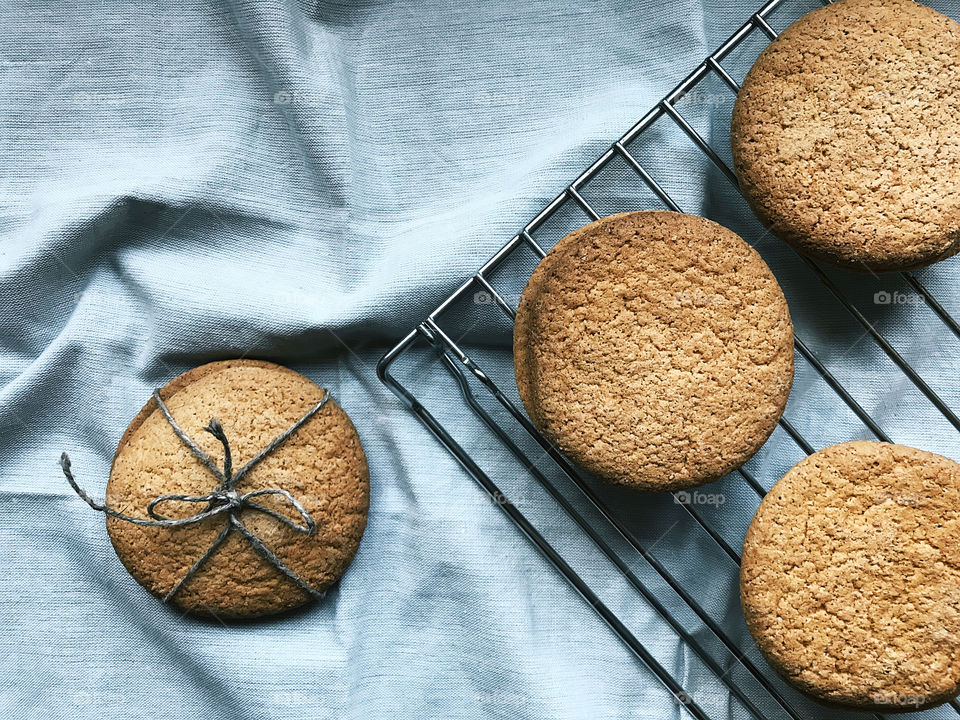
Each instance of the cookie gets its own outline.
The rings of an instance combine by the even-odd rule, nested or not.
[[[236,513],[242,524],[317,594],[336,583],[354,557],[365,527],[369,500],[368,466],[356,431],[347,414],[331,399],[311,418],[242,477],[236,488],[239,493],[272,488],[284,489],[300,502],[317,527],[312,534],[300,533],[271,515],[246,507]],[[225,447],[205,429],[212,417],[219,420],[229,443],[235,472],[324,398],[325,391],[299,373],[265,361],[233,360],[205,364],[174,379],[159,392],[176,424],[223,469]],[[182,443],[152,398],[127,428],[116,451],[107,488],[107,505],[134,518],[150,519],[146,508],[154,499],[165,494],[206,495],[220,483],[210,470]],[[186,611],[226,618],[257,617],[285,611],[307,603],[313,597],[262,556],[240,532],[231,532],[199,569],[177,589],[169,601]],[[151,593],[164,599],[229,524],[229,515],[223,514],[180,527],[142,527],[114,517],[107,517],[107,530],[118,556],[133,577]],[[275,494],[256,497],[258,503],[301,525],[305,524],[291,504]],[[205,510],[206,504],[169,501],[155,509],[165,517],[183,518]]]
[[[747,532],[742,558],[741,597],[746,622],[760,649],[773,667],[797,688],[829,704],[885,711],[910,710],[934,706],[960,693],[960,465],[942,456],[900,445],[859,441],[831,446],[804,459],[777,482],[763,500]]]
[[[759,255],[736,234],[707,219],[670,212],[637,212],[611,216],[590,224],[563,238],[536,267],[520,299],[514,331],[514,353],[517,390],[532,421],[551,442],[580,466],[606,481],[646,490],[673,490],[705,484],[740,466],[764,444],[783,412],[793,378],[793,331],[787,305],[777,281]]]
[[[855,271],[907,270],[942,260],[960,250],[960,135],[954,130],[960,123],[960,26],[950,18],[910,0],[842,0],[810,12],[789,27],[761,53],[746,78],[734,106],[731,131],[734,165],[743,193],[757,216],[778,236],[807,255]]]

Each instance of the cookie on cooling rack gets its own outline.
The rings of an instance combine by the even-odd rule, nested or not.
[[[755,213],[774,233],[807,255],[853,270],[902,270],[927,265],[960,251],[960,135],[955,129],[960,123],[960,26],[950,18],[910,0],[842,0],[810,12],[788,28],[762,52],[744,82],[733,111],[731,141],[735,168],[743,192]]]
[[[608,217],[583,227],[562,239],[536,268],[520,299],[514,333],[515,373],[520,396],[532,421],[562,452],[593,474],[612,482],[646,490],[673,490],[705,484],[740,466],[764,444],[783,412],[793,378],[793,329],[787,305],[777,281],[759,255],[737,235],[710,220],[672,212],[635,212]]]
[[[369,494],[368,467],[356,430],[345,412],[330,399],[308,421],[246,474],[235,488],[240,493],[280,487],[299,502],[317,526],[312,534],[299,533],[271,515],[246,508],[237,513],[244,526],[312,589],[308,593],[266,560],[240,532],[233,532],[168,600],[185,611],[234,618],[264,616],[298,607],[333,584],[343,574],[357,550],[366,522]],[[222,468],[225,452],[220,441],[204,429],[212,417],[218,419],[231,448],[233,470],[238,470],[324,398],[325,391],[304,376],[272,362],[233,360],[202,365],[176,378],[159,391],[167,410],[186,434]],[[218,480],[180,440],[154,400],[149,401],[131,423],[117,447],[107,489],[107,505],[129,516],[148,519],[147,507],[155,498],[168,494],[207,495]],[[230,520],[223,514],[181,527],[143,527],[115,517],[107,517],[107,529],[118,556],[134,578],[151,593],[165,598],[214,542]],[[276,494],[250,498],[292,520],[301,521],[290,502]],[[203,511],[207,505],[170,501],[157,508],[164,517],[183,517]]]
[[[859,441],[830,446],[798,463],[766,494],[746,535],[742,559],[741,596],[746,623],[764,656],[791,684],[826,703],[882,711],[912,710],[932,706],[958,696],[960,681],[960,465],[944,457],[905,446]]]

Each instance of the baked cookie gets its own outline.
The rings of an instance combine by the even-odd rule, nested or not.
[[[842,0],[810,12],[789,27],[761,53],[744,82],[733,109],[731,140],[735,170],[744,194],[755,213],[777,235],[810,256],[853,270],[904,270],[930,264],[960,251],[960,96],[960,26],[950,18],[910,0]]]
[[[263,557],[240,531],[232,532],[169,599],[183,610],[229,618],[257,617],[296,608],[333,584],[343,574],[357,550],[365,526],[369,499],[368,467],[356,430],[345,412],[330,399],[315,414],[241,478],[236,487],[238,493],[275,488],[283,489],[299,502],[317,527],[313,533],[300,532],[272,515],[247,507],[236,512],[243,525],[312,589],[308,593]],[[324,398],[326,392],[299,373],[265,361],[232,360],[203,365],[176,378],[159,392],[167,408],[184,433],[212,458],[217,468],[224,468],[225,446],[205,428],[213,417],[218,419],[229,443],[233,472],[238,470]],[[165,494],[206,495],[218,485],[217,477],[179,439],[154,399],[150,400],[127,428],[116,451],[107,488],[106,506],[136,518],[149,519],[148,504]],[[172,591],[231,521],[225,513],[181,527],[141,526],[110,516],[106,526],[117,554],[132,576],[150,592],[162,598]],[[277,493],[250,498],[302,527],[304,520],[292,504]],[[209,505],[170,500],[154,508],[162,517],[183,518],[205,510]]]
[[[595,475],[612,482],[646,490],[673,490],[707,483],[740,466],[764,444],[784,410],[793,377],[793,331],[787,305],[777,281],[759,255],[737,235],[710,220],[671,212],[637,212],[611,216],[590,224],[563,238],[535,269],[520,299],[514,331],[515,372],[519,394],[533,423],[567,456]]]
[[[882,711],[913,710],[937,705],[960,693],[960,465],[942,456],[900,445],[859,441],[831,446],[804,459],[777,482],[763,500],[747,532],[742,558],[741,595],[746,624],[767,660],[794,686],[827,703]]]

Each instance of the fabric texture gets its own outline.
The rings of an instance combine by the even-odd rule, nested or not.
[[[434,438],[376,378],[375,362],[758,8],[751,2],[717,0],[457,3],[444,0],[230,1],[46,3],[17,0],[0,5],[0,234],[0,600],[0,716],[12,718],[666,718],[686,712]],[[356,423],[371,465],[371,514],[359,554],[343,579],[321,604],[277,621],[225,625],[184,618],[148,595],[121,567],[98,516],[73,494],[57,467],[61,450],[70,451],[79,482],[101,497],[117,441],[153,389],[194,365],[240,356],[279,361],[325,386]],[[502,443],[479,422],[434,354],[420,342],[395,370],[711,717],[748,717],[725,683],[733,679],[771,718],[784,716],[667,583],[578,499],[584,513],[684,628],[715,657],[726,678],[719,678],[616,570]],[[668,119],[660,119],[635,149],[638,157],[684,208],[726,224],[758,248],[782,283],[800,336],[893,439],[960,459],[956,430],[793,252],[761,230],[727,182]],[[755,662],[759,661],[740,617],[736,565],[671,496],[598,489],[623,522]],[[950,407],[960,410],[956,338],[901,276],[827,274]],[[808,363],[800,357],[787,418],[814,447],[872,435]],[[509,325],[482,296],[440,321],[513,398]],[[732,548],[738,549],[759,498],[735,472],[691,500]],[[677,105],[700,133],[730,154],[726,136],[733,96],[715,77]],[[622,162],[582,191],[601,213],[658,205]],[[780,428],[747,468],[767,488],[804,453]],[[947,310],[960,317],[956,260],[916,273]],[[757,31],[728,63],[739,80],[766,39]],[[817,2],[786,0],[769,21],[778,29]],[[514,304],[530,267],[504,267],[499,276]],[[572,212],[538,233],[544,244],[587,219]],[[803,717],[849,717],[809,705],[784,689]],[[555,477],[550,458],[529,448],[534,467]],[[960,18],[960,3],[940,0],[929,4]]]

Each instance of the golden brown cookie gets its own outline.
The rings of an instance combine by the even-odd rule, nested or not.
[[[761,447],[773,430],[785,407],[793,376],[793,331],[787,305],[778,283],[759,255],[736,234],[707,219],[670,212],[638,212],[611,216],[585,226],[562,239],[538,265],[522,295],[514,329],[515,371],[520,396],[534,424],[566,455],[592,473],[612,482],[646,490],[673,490],[707,483],[738,467]]]
[[[794,686],[827,703],[880,710],[910,710],[937,705],[960,693],[960,465],[942,456],[900,445],[859,441],[830,446],[797,463],[765,496],[746,535],[742,559],[741,598],[747,625],[768,661]]]
[[[898,270],[930,264],[960,251],[960,97],[960,24],[911,0],[843,0],[810,12],[785,30],[760,55],[744,82],[733,111],[731,141],[735,168],[743,192],[755,213],[774,233],[808,255],[853,270]]]
[[[318,593],[326,589],[343,574],[357,550],[365,526],[369,499],[368,467],[356,430],[345,412],[330,399],[320,410],[238,482],[238,493],[270,488],[284,489],[300,502],[317,526],[313,535],[299,533],[272,516],[246,507],[237,516],[277,557]],[[222,468],[225,454],[220,442],[204,429],[212,417],[220,420],[231,449],[235,472],[322,399],[325,391],[300,374],[271,362],[233,360],[206,364],[177,377],[159,392],[174,419],[192,440]],[[116,451],[107,490],[107,505],[134,517],[148,519],[147,505],[163,494],[206,495],[218,485],[217,478],[180,441],[153,399],[148,402],[129,426]],[[197,613],[236,618],[261,616],[296,608],[312,597],[260,555],[240,532],[233,532],[170,600],[180,608]],[[108,516],[106,526],[117,554],[132,576],[151,593],[164,598],[230,522],[225,514],[183,527],[142,527]],[[278,495],[262,495],[255,501],[303,525],[296,511]],[[166,517],[187,517],[205,509],[203,504],[168,502],[157,508]]]

